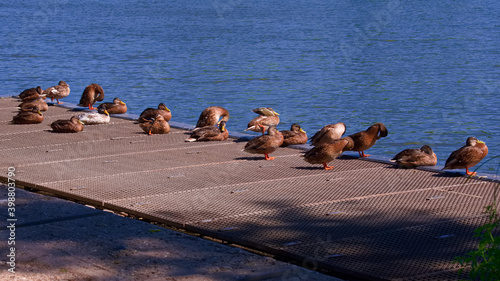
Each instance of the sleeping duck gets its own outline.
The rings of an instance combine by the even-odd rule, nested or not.
[[[414,168],[420,166],[435,166],[437,163],[437,157],[430,146],[424,145],[419,149],[406,149],[400,152],[394,156],[391,160],[392,162],[396,162],[399,167],[404,168]]]
[[[43,94],[51,98],[52,102],[55,98],[57,102],[57,104],[61,104],[62,103],[58,100],[60,99],[68,96],[70,92],[70,88],[68,84],[64,81],[59,81],[59,84],[48,88],[43,91]]]
[[[309,163],[314,164],[322,164],[325,170],[330,170],[334,168],[333,166],[329,166],[328,163],[332,161],[341,155],[344,151],[351,150],[354,144],[353,140],[349,137],[347,137],[336,140],[316,146],[307,151],[304,155],[304,160]]]
[[[140,115],[140,116],[138,120],[139,123],[147,122],[151,119],[154,119],[158,114],[162,115],[165,121],[170,121],[172,115],[170,110],[168,109],[164,103],[160,103],[157,109],[153,108],[148,108],[143,111]]]
[[[248,123],[246,131],[248,130],[256,132],[262,132],[263,135],[267,131],[270,126],[277,126],[280,120],[279,118],[279,114],[269,107],[262,107],[251,110],[260,115],[253,119]]]
[[[103,103],[98,106],[98,108],[101,107],[105,109],[110,114],[122,114],[127,112],[127,108],[126,103],[125,103],[118,98],[114,98],[112,103]]]
[[[285,147],[290,145],[303,144],[307,143],[308,138],[306,132],[297,124],[295,123],[291,125],[291,129],[287,130],[281,131],[282,134],[284,139],[283,142],[282,147]]]
[[[96,112],[91,112],[78,115],[78,119],[85,125],[105,124],[110,122],[110,118],[109,114],[105,108],[104,107],[100,107],[99,106],[97,114]]]
[[[43,115],[38,108],[39,107],[34,107],[27,111],[20,111],[17,115],[13,117],[12,122],[12,124],[36,124],[41,123],[44,119]]]
[[[223,121],[227,122],[229,118],[230,115],[227,109],[224,108],[219,106],[210,106],[203,110],[199,117],[198,121],[197,122],[196,127],[215,126],[221,121]],[[218,120],[222,117],[220,121]]]
[[[144,123],[140,123],[139,125],[143,130],[145,132],[149,134],[149,135],[158,134],[166,134],[170,132],[170,127],[167,121],[166,122],[162,115],[158,114],[153,121],[148,122]]]
[[[76,133],[82,131],[83,131],[83,123],[79,120],[77,116],[74,116],[69,119],[71,120],[59,120],[55,121],[50,125],[53,131],[53,132],[60,133]]]
[[[48,110],[48,105],[45,101],[45,99],[46,98],[42,97],[37,98],[37,99],[29,101],[24,101],[20,104],[17,106],[23,111],[28,111],[35,107],[38,107],[39,110],[43,112]]]
[[[41,87],[39,86],[38,86],[35,88],[26,89],[17,96],[25,102],[35,100],[41,97],[45,97],[45,95],[43,95],[43,91]]]
[[[327,143],[330,143],[341,138],[344,134],[346,130],[346,126],[343,122],[339,122],[339,123],[332,124],[324,126],[324,127],[314,134],[311,138],[311,145],[316,146]]]
[[[80,101],[78,105],[81,106],[88,107],[90,110],[97,109],[92,106],[98,101],[102,101],[104,98],[104,91],[102,87],[99,85],[94,83],[89,85],[84,89]]]
[[[388,135],[388,131],[383,123],[376,123],[368,128],[367,130],[356,133],[348,136],[353,140],[354,144],[351,151],[358,151],[360,157],[367,157],[371,155],[364,154],[364,151],[370,148],[374,145],[376,141],[382,137],[386,137]]]
[[[283,135],[277,130],[276,126],[272,125],[268,128],[268,133],[254,138],[249,141],[244,147],[244,151],[254,154],[265,154],[265,160],[272,160],[276,157],[269,157],[269,154],[273,152],[279,148],[283,142]]]
[[[219,127],[212,126],[208,126],[197,128],[194,129],[192,133],[188,139],[186,139],[187,142],[202,141],[223,141],[227,139],[228,137],[228,131],[226,128],[226,122],[224,121],[220,121],[219,123]]]
[[[473,176],[477,174],[476,172],[470,172],[469,168],[474,166],[478,164],[488,153],[488,148],[484,142],[479,140],[474,137],[469,137],[466,141],[466,145],[457,150],[452,152],[449,157],[446,161],[444,169],[466,169],[466,175]]]

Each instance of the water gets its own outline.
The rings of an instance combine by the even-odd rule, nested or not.
[[[91,83],[98,83],[104,87],[107,102],[118,96],[126,102],[131,113],[139,114],[143,109],[164,102],[173,112],[173,121],[195,124],[200,112],[207,106],[220,105],[231,111],[229,130],[241,132],[255,115],[250,109],[268,105],[281,114],[280,130],[288,129],[293,122],[299,123],[311,135],[324,125],[343,121],[347,126],[347,135],[364,130],[373,123],[382,122],[389,128],[389,136],[376,144],[368,153],[388,159],[403,149],[431,145],[438,156],[438,165],[443,165],[450,152],[464,144],[467,137],[474,136],[486,142],[490,150],[488,158],[500,154],[499,110],[500,30],[500,4],[496,1],[400,1],[394,0],[378,1],[265,1],[217,0],[195,1],[81,1],[55,0],[43,1],[26,0],[0,2],[0,28],[3,39],[0,43],[2,95],[15,95],[25,89],[39,85],[46,88],[64,79],[71,87],[71,95],[62,101],[77,103],[84,88]],[[496,173],[500,162],[496,158],[481,167],[480,172]]]

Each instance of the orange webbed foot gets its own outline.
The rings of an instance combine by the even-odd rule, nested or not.
[[[260,124],[257,125],[262,128],[262,134],[265,134],[266,129],[265,126],[264,126]]]
[[[363,158],[371,156],[372,155],[365,154],[364,151],[359,151],[358,154],[359,152],[359,156]]]
[[[467,169],[469,168],[466,168],[466,175],[471,176],[475,176],[478,174],[475,172],[471,172]]]
[[[332,166],[328,166],[327,163],[323,163],[324,169],[327,170],[331,170],[335,167]]]
[[[273,160],[276,158],[274,157],[269,157],[269,155],[267,154],[265,154],[265,160]]]

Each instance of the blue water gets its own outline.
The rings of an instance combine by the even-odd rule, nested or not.
[[[438,156],[438,165],[443,165],[450,152],[463,145],[467,137],[474,136],[486,142],[490,150],[488,157],[500,155],[499,109],[500,71],[500,4],[497,0],[474,1],[400,1],[396,0],[350,1],[305,0],[299,1],[227,0],[183,1],[138,1],[23,0],[0,2],[0,47],[2,95],[15,95],[25,89],[39,85],[46,88],[64,79],[71,87],[71,95],[62,101],[77,103],[84,88],[91,83],[98,83],[104,87],[107,102],[118,96],[126,102],[131,113],[139,114],[143,109],[164,102],[173,112],[173,121],[195,124],[200,112],[207,106],[220,105],[231,111],[229,130],[241,132],[255,115],[250,109],[268,105],[281,114],[280,130],[288,129],[293,122],[299,123],[311,135],[324,125],[339,122],[347,123],[347,135],[363,130],[375,122],[382,122],[389,128],[389,136],[379,141],[368,153],[388,159],[403,149],[431,145]],[[495,173],[500,163],[496,158],[481,167],[480,172]]]

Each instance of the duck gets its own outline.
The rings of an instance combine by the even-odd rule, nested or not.
[[[171,112],[164,103],[160,103],[157,109],[153,108],[148,108],[143,111],[140,115],[138,121],[140,123],[148,122],[150,119],[154,119],[158,114],[162,115],[165,121],[170,121],[172,115]]]
[[[341,138],[345,133],[346,131],[346,127],[345,123],[341,122],[333,124],[331,124],[327,125],[322,128],[312,136],[310,140],[312,145],[315,146],[322,145],[320,144],[330,143]]]
[[[369,157],[370,155],[364,153],[364,151],[372,147],[375,143],[378,140],[382,137],[386,137],[388,135],[388,131],[386,127],[383,123],[377,123],[370,126],[367,130],[356,133],[348,136],[353,140],[354,144],[351,151],[358,151],[360,157],[364,158],[365,157]]]
[[[218,123],[222,121],[227,122],[229,118],[230,115],[228,110],[222,107],[218,106],[211,106],[206,108],[205,108],[200,115],[196,125],[196,127],[214,126],[218,125]],[[218,120],[222,117],[220,121]]]
[[[21,109],[19,110],[27,111],[28,109],[28,111],[35,107],[38,107],[39,110],[43,112],[48,110],[48,105],[45,101],[45,98],[43,97],[36,98],[38,99],[28,101],[24,101],[20,104],[17,106]]]
[[[186,142],[203,141],[223,141],[227,139],[229,135],[226,126],[226,121],[220,121],[218,127],[212,126],[207,126],[194,129],[189,138],[185,140]]]
[[[262,135],[254,138],[248,141],[244,148],[244,151],[254,154],[265,154],[265,160],[274,160],[276,157],[269,157],[269,154],[275,151],[282,145],[283,141],[283,136],[281,132],[279,132],[275,125],[270,125],[267,134]]]
[[[122,114],[127,112],[127,108],[126,103],[122,101],[118,98],[114,98],[112,103],[103,103],[98,106],[98,108],[101,107],[105,109],[106,109],[109,114]]]
[[[98,84],[94,83],[92,83],[85,88],[83,92],[80,100],[78,105],[81,106],[88,107],[90,111],[91,110],[97,109],[96,108],[92,106],[98,101],[102,101],[104,98],[104,91],[102,87]]]
[[[280,120],[279,118],[279,114],[270,107],[262,107],[251,110],[256,113],[260,115],[253,119],[248,123],[246,131],[262,132],[263,135],[270,126],[277,126]]]
[[[325,170],[332,170],[334,167],[327,164],[332,161],[341,155],[345,151],[352,149],[354,145],[353,139],[349,137],[345,137],[337,140],[332,141],[328,143],[324,143],[317,146],[314,146],[303,155],[305,161],[311,164],[322,164]]]
[[[419,149],[405,149],[394,156],[390,161],[395,163],[401,168],[414,168],[420,166],[435,166],[437,163],[437,156],[429,145],[424,145]]]
[[[42,88],[39,86],[38,86],[34,88],[26,89],[17,96],[24,101],[22,102],[35,100],[43,96],[44,97]]]
[[[444,168],[441,170],[450,169],[466,169],[466,175],[470,176],[474,176],[478,173],[474,172],[470,172],[468,169],[478,164],[483,158],[487,156],[488,152],[488,148],[485,143],[486,142],[481,141],[474,137],[468,137],[466,141],[466,145],[452,152],[446,161]]]
[[[77,116],[80,121],[85,125],[105,124],[110,122],[110,117],[108,111],[103,107],[99,107],[97,112],[90,112],[81,114]]]
[[[83,131],[84,125],[83,127],[83,122],[81,122],[77,116],[73,116],[68,120],[57,120],[51,123],[51,127],[53,131],[53,132],[60,133],[75,133]]]
[[[145,123],[141,123],[138,125],[142,128],[144,132],[148,133],[148,135],[159,134],[166,134],[170,132],[170,127],[167,121],[166,122],[164,118],[162,115],[158,114],[153,121]]]
[[[303,144],[307,143],[308,139],[306,132],[302,129],[300,125],[293,123],[291,126],[290,130],[285,130],[280,132],[282,133],[284,139],[283,143],[280,147],[285,147],[291,145]]]
[[[60,80],[62,81],[59,81],[58,85],[54,86],[48,88],[43,91],[43,94],[51,98],[51,102],[52,101],[56,98],[57,104],[61,104],[62,103],[58,100],[65,97],[67,97],[70,93],[70,88],[68,84],[64,81]]]
[[[20,111],[17,115],[13,117],[12,122],[12,124],[37,124],[43,122],[44,118],[43,114],[41,112],[38,108],[39,107],[34,107],[30,110],[24,111]]]

